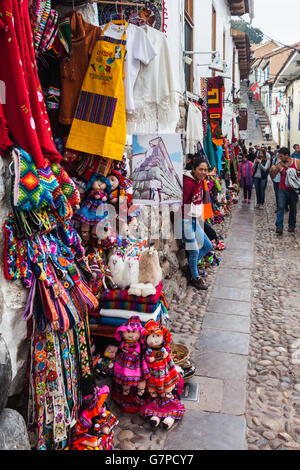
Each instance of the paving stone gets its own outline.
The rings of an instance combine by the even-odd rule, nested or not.
[[[234,315],[223,314],[207,313],[203,321],[203,328],[211,328],[223,330],[228,331],[233,331],[237,332],[248,333],[250,329],[250,319],[247,317],[245,317]]]
[[[195,376],[187,383],[195,383],[199,384],[199,396],[197,401],[186,401],[182,394],[181,398],[187,410],[198,410],[210,412],[220,412],[222,408],[223,396],[223,381],[219,379],[208,378],[206,377]]]
[[[200,338],[196,341],[195,346],[196,349],[203,350],[207,349],[212,351],[227,352],[229,353],[246,355],[248,354],[249,346],[249,335],[244,333],[216,330],[209,328],[203,328],[201,334]]]
[[[226,268],[222,266],[219,270],[215,285],[218,286],[232,287],[249,288],[251,285],[251,271],[244,270],[240,271],[233,269]]]
[[[215,298],[222,299],[226,299],[238,301],[250,302],[251,300],[251,289],[243,289],[238,286],[234,288],[230,287],[225,287],[215,286],[212,292],[212,296]]]
[[[244,417],[226,415],[219,413],[208,413],[194,410],[193,413],[186,413],[182,421],[180,421],[175,429],[167,435],[164,450],[245,450],[246,421]],[[188,437],[183,439],[183,435]]]
[[[235,301],[231,300],[219,299],[212,297],[209,301],[207,307],[207,312],[218,313],[229,314],[233,315],[250,316],[251,310],[251,304],[246,302]]]
[[[224,387],[222,409],[222,413],[239,416],[245,414],[246,404],[246,383],[242,380],[237,380],[231,379],[229,380],[224,380]]]
[[[237,379],[246,380],[247,374],[247,358],[244,356],[233,354],[206,350],[202,352],[195,350],[192,354],[192,359],[196,367],[196,375],[201,376],[224,379]]]

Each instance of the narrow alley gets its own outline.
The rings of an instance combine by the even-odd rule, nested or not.
[[[45,455],[70,456],[95,451],[100,465],[122,465],[126,468],[144,468],[144,463],[160,464],[201,464],[204,451],[246,451],[300,450],[300,84],[299,0],[221,0],[0,0],[0,122],[0,250],[0,449]]]

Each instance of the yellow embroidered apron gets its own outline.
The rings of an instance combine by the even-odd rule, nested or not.
[[[118,20],[110,22],[125,28],[121,41],[104,35],[110,23],[106,25],[94,47],[88,69],[85,76],[69,136],[66,144],[66,148],[72,149],[117,160],[122,160],[126,141],[126,122],[124,78],[125,74],[124,64],[127,22],[122,20]]]

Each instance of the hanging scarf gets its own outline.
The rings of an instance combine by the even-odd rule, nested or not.
[[[4,65],[0,67],[0,78],[6,85],[6,103],[3,107],[4,116],[14,141],[16,142],[33,157],[35,163],[38,169],[45,164],[45,156],[51,160],[60,161],[62,157],[56,149],[52,138],[50,125],[37,72],[28,7],[28,0],[21,2],[13,0],[3,0],[0,4],[0,16],[4,25],[0,38],[0,56]]]
[[[204,189],[203,192],[204,196],[203,201],[203,208],[202,217],[201,217],[204,221],[213,217],[213,211],[211,201],[210,193],[207,180],[203,180],[203,185]]]
[[[212,169],[216,168],[216,160],[214,146],[212,141],[211,128],[209,122],[207,124],[207,133],[204,140],[204,150],[206,155],[207,155],[210,165],[210,166]]]

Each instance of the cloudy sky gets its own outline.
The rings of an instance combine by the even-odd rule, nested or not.
[[[260,28],[266,34],[274,39],[286,44],[291,44],[296,42],[300,42],[300,0],[254,0],[255,16],[253,21],[253,25]]]

